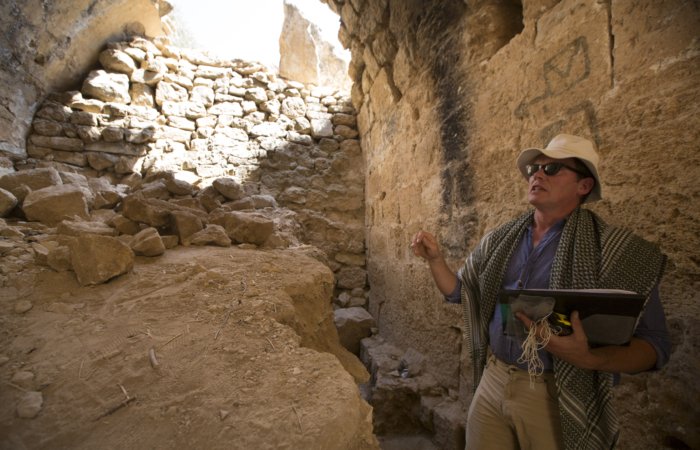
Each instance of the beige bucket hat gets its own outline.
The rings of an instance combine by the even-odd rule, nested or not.
[[[602,199],[601,182],[597,168],[599,161],[599,157],[590,141],[581,137],[567,134],[561,134],[554,137],[547,146],[546,149],[530,148],[522,151],[517,160],[517,166],[526,180],[529,180],[526,170],[526,166],[533,163],[540,153],[555,159],[577,158],[583,162],[588,168],[592,174],[596,182],[592,190],[584,203],[590,203]]]

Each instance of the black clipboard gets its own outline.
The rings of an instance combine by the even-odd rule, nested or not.
[[[585,332],[590,344],[597,345],[622,345],[628,343],[632,337],[639,316],[646,300],[644,296],[630,291],[610,290],[514,290],[500,289],[498,295],[503,323],[504,336],[506,334],[507,321],[510,316],[510,301],[522,295],[555,299],[553,313],[548,320],[551,325],[560,327],[564,334],[572,331],[569,318],[573,311],[578,311]]]

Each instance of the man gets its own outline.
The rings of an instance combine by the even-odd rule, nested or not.
[[[610,226],[579,204],[593,202],[602,198],[601,185],[597,167],[599,158],[589,141],[573,135],[558,135],[543,149],[532,148],[522,151],[516,164],[529,184],[528,201],[536,208],[486,235],[457,274],[453,273],[444,261],[434,237],[423,230],[414,236],[411,246],[415,254],[427,260],[437,286],[449,302],[462,303],[466,337],[474,370],[475,395],[469,411],[466,435],[467,449],[610,449],[616,446],[619,434],[617,417],[612,406],[612,385],[619,383],[619,373],[632,373],[661,368],[669,359],[670,342],[658,293],[658,285],[667,259],[656,246],[632,234]],[[577,311],[571,315],[573,334],[566,336],[553,336],[538,354],[544,365],[544,373],[536,377],[533,390],[520,345],[504,337],[497,297],[499,288],[526,289],[624,289],[642,294],[648,299],[629,346],[589,347]],[[529,327],[533,322],[518,312],[518,317]]]

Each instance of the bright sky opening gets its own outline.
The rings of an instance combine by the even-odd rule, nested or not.
[[[283,0],[171,0],[179,17],[186,23],[199,47],[209,50],[226,59],[240,59],[257,61],[278,67],[280,59],[279,46],[279,39],[284,19],[284,11]],[[318,0],[293,0],[292,2],[300,9],[306,18],[317,25],[322,31],[322,36],[337,47],[339,55],[349,61],[349,52],[342,49],[337,37],[341,18]]]

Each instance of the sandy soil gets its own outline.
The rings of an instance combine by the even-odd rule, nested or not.
[[[334,277],[328,268],[299,250],[242,250],[238,248],[177,247],[156,258],[139,257],[132,271],[97,287],[80,287],[73,272],[59,273],[47,268],[14,280],[13,286],[0,289],[0,350],[9,360],[0,367],[0,449],[111,448],[362,449],[379,447],[372,431],[371,409],[361,397],[356,383],[368,380],[368,374],[357,358],[340,347],[329,302]],[[18,370],[32,372],[35,378],[18,387],[43,393],[43,410],[33,419],[18,419],[15,409],[24,392],[7,384]],[[126,400],[122,387],[136,401],[101,419],[102,414]],[[28,312],[17,314],[14,306],[23,299],[34,305]],[[147,351],[153,347],[160,367],[152,368]]]

